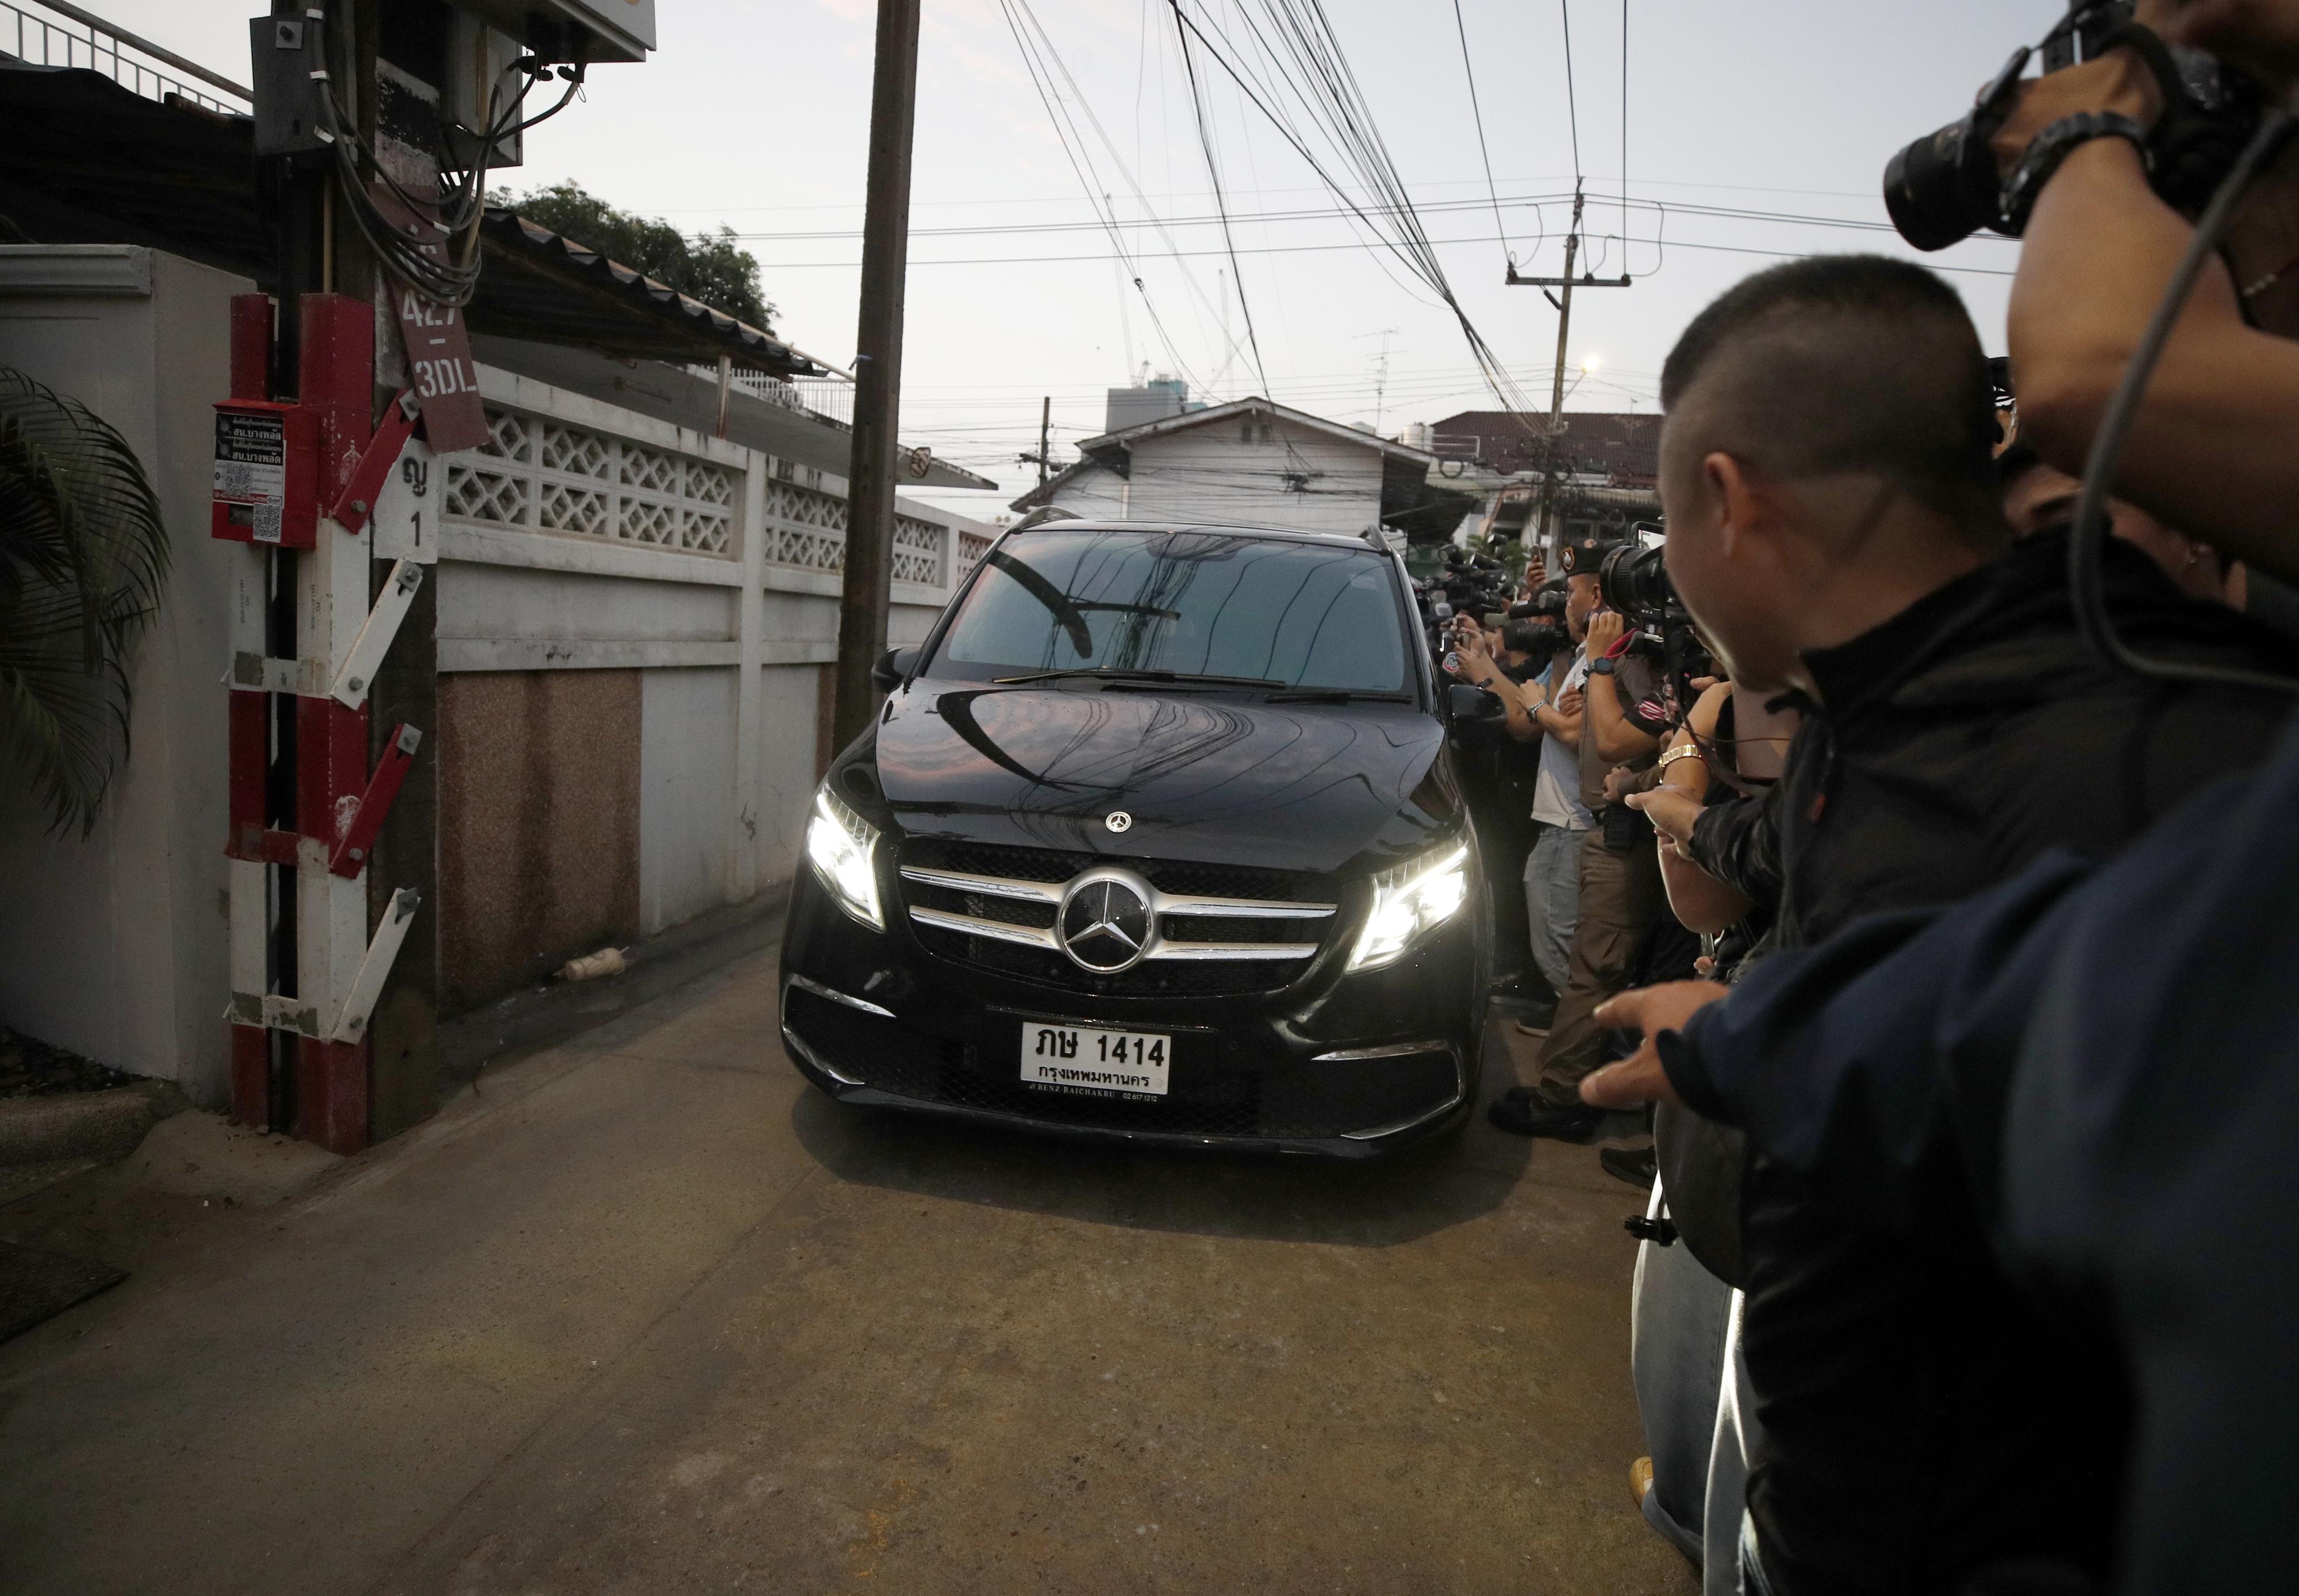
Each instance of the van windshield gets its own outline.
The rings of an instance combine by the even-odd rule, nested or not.
[[[1177,675],[1265,679],[1293,688],[1396,694],[1409,689],[1408,661],[1394,574],[1389,561],[1370,549],[1258,538],[1231,533],[1047,528],[1011,536],[991,553],[945,636],[932,674],[984,679],[1033,672],[1078,669],[1172,671]]]

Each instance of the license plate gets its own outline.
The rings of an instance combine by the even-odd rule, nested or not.
[[[1167,1035],[1132,1033],[1025,1022],[1021,1027],[1020,1074],[1023,1083],[1096,1094],[1116,1093],[1162,1096],[1167,1093],[1172,1038]]]

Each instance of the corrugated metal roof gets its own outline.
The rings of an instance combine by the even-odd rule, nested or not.
[[[1644,482],[1656,476],[1658,439],[1664,419],[1657,413],[1565,411],[1556,457],[1562,469]],[[1458,413],[1433,424],[1434,451],[1444,458],[1473,460],[1503,474],[1546,469],[1548,457],[1545,439],[1546,416],[1524,416],[1505,411],[1476,411]]]

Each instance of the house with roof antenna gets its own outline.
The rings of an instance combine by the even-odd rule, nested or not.
[[[1387,519],[1415,506],[1435,459],[1431,453],[1256,396],[1112,429],[1080,443],[1081,460],[1012,502],[1017,511],[1050,506],[1091,519],[1244,524],[1354,536],[1383,531]]]

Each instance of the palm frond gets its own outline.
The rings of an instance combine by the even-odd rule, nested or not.
[[[0,366],[0,740],[47,808],[52,830],[92,829],[111,782],[128,754],[130,696],[127,665],[136,637],[158,609],[171,554],[158,498],[132,448],[116,430],[85,407],[18,371]]]

